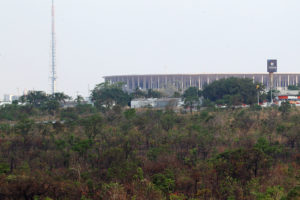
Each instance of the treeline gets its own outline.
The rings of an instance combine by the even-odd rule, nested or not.
[[[264,85],[249,79],[236,78],[232,77],[227,79],[222,79],[205,86],[203,90],[200,90],[196,87],[191,87],[181,93],[171,86],[167,88],[156,90],[149,89],[148,91],[143,91],[138,88],[129,94],[123,90],[123,84],[121,83],[112,84],[108,83],[103,83],[96,86],[91,95],[91,98],[97,108],[102,111],[109,110],[114,105],[118,105],[122,107],[128,105],[129,107],[131,99],[144,98],[155,98],[168,97],[183,98],[185,108],[189,108],[192,113],[192,109],[200,108],[200,106],[211,107],[217,104],[222,105],[235,106],[244,104],[253,105],[258,103],[258,96],[261,103],[266,100],[270,100],[270,93],[265,91]],[[203,102],[199,101],[201,97],[205,101]]]

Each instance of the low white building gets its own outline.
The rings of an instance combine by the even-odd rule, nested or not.
[[[3,100],[5,102],[11,102],[17,100],[19,100],[20,96],[9,94],[5,94]]]
[[[131,108],[147,108],[147,107],[164,109],[170,107],[170,108],[174,108],[179,107],[183,105],[183,101],[179,98],[159,98],[161,99],[155,98],[149,98],[147,99],[135,99],[131,101]]]

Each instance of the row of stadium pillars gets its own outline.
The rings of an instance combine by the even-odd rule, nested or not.
[[[230,75],[214,75],[194,76],[170,75],[165,76],[161,75],[157,76],[153,75],[154,76],[121,76],[109,78],[106,78],[106,81],[109,81],[113,83],[118,82],[123,82],[127,85],[127,89],[131,90],[135,90],[137,88],[144,90],[150,89],[154,89],[158,90],[169,87],[172,87],[177,90],[184,90],[190,87],[197,87],[202,90],[204,86],[211,83],[216,80],[219,80],[223,78],[235,77],[244,78],[249,78],[253,80],[253,82],[259,82],[263,84],[267,87],[270,86],[268,74],[264,74],[262,75]],[[299,79],[298,75],[283,75],[275,74],[274,77],[273,86],[276,88],[286,88],[290,85],[299,85]]]

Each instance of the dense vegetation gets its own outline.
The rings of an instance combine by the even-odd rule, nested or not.
[[[0,199],[65,199],[192,199],[298,199],[300,190],[299,182],[300,174],[300,113],[296,110],[289,107],[280,110],[276,108],[259,111],[249,109],[221,110],[206,110],[192,114],[180,114],[169,110],[165,111],[147,110],[137,112],[133,109],[121,110],[119,106],[102,114],[98,112],[91,106],[79,104],[74,108],[61,110],[54,116],[48,115],[35,108],[27,115],[26,106],[13,105],[0,109],[6,113],[17,112],[25,113],[10,121],[2,118],[0,128],[0,187]]]
[[[138,89],[130,95],[122,91],[122,84],[112,86],[106,83],[96,86],[91,97],[95,106],[85,103],[80,96],[76,98],[77,106],[63,109],[59,106],[69,97],[61,93],[49,95],[36,91],[22,97],[23,104],[14,103],[0,107],[0,199],[9,200],[58,199],[83,200],[92,199],[115,200],[135,199],[140,200],[184,200],[188,199],[219,200],[233,199],[238,200],[298,200],[300,195],[300,112],[288,103],[282,103],[282,106],[263,109],[255,106],[245,109],[230,107],[223,109],[217,109],[213,105],[192,113],[193,108],[199,108],[199,97],[207,94],[207,88],[218,89],[220,85],[208,86],[202,92],[195,88],[189,88],[182,96],[191,113],[181,110],[157,110],[149,108],[140,110],[129,109],[127,106],[130,99],[144,95],[153,97],[161,94],[156,91],[143,92]],[[252,99],[244,93],[243,87],[250,87],[254,96],[257,88],[253,82],[246,80],[245,84],[235,80],[228,80],[244,86],[240,87],[239,103],[242,102],[240,97]],[[225,95],[235,97],[239,94],[232,92],[224,95],[214,101],[229,99]],[[223,79],[218,82],[224,84]],[[227,84],[230,88],[233,84]]]
[[[212,106],[216,104],[221,105],[235,106],[245,104],[252,105],[257,104],[258,99],[258,95],[260,102],[268,99],[270,102],[271,94],[264,91],[264,86],[259,83],[255,82],[251,79],[243,78],[233,78],[221,79],[205,86],[203,90],[200,90],[196,87],[190,87],[181,94],[177,90],[173,90],[172,86],[169,88],[162,89],[159,91],[150,89],[146,92],[138,88],[137,88],[131,93],[124,92],[124,83],[119,83],[111,84],[107,82],[97,85],[92,92],[91,99],[99,110],[104,111],[110,110],[115,105],[123,107],[127,105],[129,106],[132,99],[145,98],[154,98],[169,97],[182,98],[184,101],[185,108],[189,108],[190,112],[196,109],[199,109],[201,105],[206,106]],[[200,101],[201,97],[203,101]]]
[[[203,96],[208,99],[219,104],[237,105],[244,104],[252,104],[257,103],[257,94],[258,92],[262,93],[261,96],[262,94],[261,100],[265,100],[265,95],[263,94],[264,90],[264,86],[259,83],[254,83],[252,79],[247,79],[236,78],[232,77],[232,78],[218,80],[206,86],[203,91]]]

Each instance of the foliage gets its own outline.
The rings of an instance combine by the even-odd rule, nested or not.
[[[270,103],[271,99],[271,90],[270,90],[265,94],[263,94],[263,98],[261,99],[265,99],[269,101]],[[274,89],[272,89],[272,97],[274,100],[275,95],[279,93],[279,91]]]
[[[173,190],[175,186],[174,174],[170,171],[168,170],[164,173],[159,173],[154,175],[153,178],[153,183],[162,191],[166,194],[168,194],[173,191]]]
[[[111,84],[107,82],[99,84],[92,90],[91,99],[95,105],[99,110],[109,110],[115,105],[125,106],[129,104],[130,98],[130,97],[127,93],[122,90],[122,83]]]
[[[81,119],[80,124],[84,127],[85,133],[88,137],[89,139],[93,139],[95,138],[97,134],[101,133],[103,125],[103,119],[101,115],[97,114],[90,116],[83,119]]]
[[[290,191],[289,192],[287,195],[287,196],[286,200],[299,200],[300,194],[300,186],[297,186],[295,187]]]
[[[54,114],[59,110],[60,104],[65,103],[66,99],[67,100],[71,98],[63,93],[56,93],[48,95],[45,92],[41,91],[30,91],[29,93],[20,97],[20,101],[23,103],[27,103],[26,104],[38,109],[48,111],[48,113],[53,115]]]
[[[253,80],[245,78],[246,79],[232,77],[232,78],[218,80],[206,86],[203,91],[203,96],[208,99],[215,102],[216,102],[218,99],[220,103],[225,104],[233,105],[248,104],[253,104],[257,102],[256,97],[257,99],[257,85],[260,85],[259,90],[263,92],[263,86],[258,83],[253,83]]]
[[[300,89],[299,85],[289,85],[288,88],[288,90],[300,90]]]
[[[280,108],[279,106],[279,110],[282,114],[284,118],[286,118],[288,114],[289,114],[291,110],[291,106],[289,102],[287,100],[286,102],[282,102]]]
[[[265,193],[260,193],[256,194],[256,199],[259,200],[281,200],[284,196],[284,189],[282,187],[278,186],[274,186],[272,187],[268,187]]]
[[[31,116],[36,115],[37,112],[29,105],[22,106],[20,105],[12,104],[10,105],[6,105],[0,106],[0,120],[7,120],[11,121],[18,120],[29,117],[31,114]]]
[[[199,106],[200,102],[199,96],[199,92],[198,88],[194,87],[192,87],[188,88],[184,93],[183,96],[185,107],[189,107],[191,114],[194,108]]]
[[[300,115],[296,108],[291,108],[288,115],[284,117],[278,109],[218,109],[208,108],[192,114],[187,113],[183,114],[170,110],[161,110],[149,109],[144,110],[126,109],[116,106],[104,113],[99,112],[92,106],[83,102],[72,108],[59,109],[54,112],[60,115],[53,115],[41,107],[37,108],[30,104],[25,105],[13,105],[1,108],[8,115],[19,111],[25,113],[24,117],[19,116],[8,121],[5,117],[0,119],[0,199],[72,199],[76,200],[89,199],[143,199],[147,200],[176,199],[243,199],[295,199],[299,198],[300,152]]]
[[[132,93],[130,94],[132,95],[130,95],[132,99],[145,98],[147,95],[145,92],[138,88],[136,88],[136,90]]]
[[[161,98],[163,96],[161,92],[160,94],[160,92],[155,90],[149,89],[146,96],[148,98]]]

